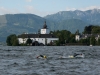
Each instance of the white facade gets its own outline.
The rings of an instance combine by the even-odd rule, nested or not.
[[[76,41],[79,41],[80,39],[80,35],[76,35],[75,38]]]
[[[89,37],[94,36],[97,42],[100,37],[100,35],[96,34],[95,35],[89,34],[84,34],[82,35],[77,35],[75,36],[75,40],[78,41],[81,39],[85,39]]]
[[[29,38],[33,41],[31,42],[38,41],[38,43],[43,43],[45,46],[46,42],[46,40],[48,45],[51,41],[54,42],[56,40],[58,40],[58,38]],[[18,41],[19,39],[19,44],[24,43],[25,44],[28,38],[22,39],[24,38],[19,38]]]
[[[41,29],[41,34],[49,34],[50,33],[49,29]]]

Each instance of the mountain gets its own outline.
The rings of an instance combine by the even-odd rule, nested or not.
[[[74,33],[78,30],[81,32],[83,32],[85,26],[87,26],[89,25],[81,20],[77,19],[67,19],[69,20],[64,20],[59,22],[59,24],[55,27],[59,30],[68,30],[72,32],[73,33]]]
[[[51,15],[48,15],[44,17],[49,20],[58,22],[61,21],[71,19],[78,19],[83,21],[89,24],[100,24],[100,20],[99,22],[100,18],[100,9],[95,9],[91,10],[83,11],[78,10],[72,11],[61,11],[55,14]]]
[[[83,32],[85,26],[87,26],[91,24],[94,25],[100,25],[100,9],[94,9],[92,10],[82,11],[78,10],[72,11],[61,11],[57,13],[50,15],[44,16],[46,17],[42,17],[32,14],[12,14],[0,15],[0,41],[6,41],[7,36],[11,34],[16,34],[16,35],[24,33],[24,32],[29,33],[37,33],[39,29],[41,29],[43,27],[45,19],[46,21],[46,23],[48,27],[51,31],[58,30],[68,30],[72,32],[73,33],[75,33],[77,29],[78,30],[81,32]]]
[[[43,24],[42,26],[44,19],[43,18],[32,14],[8,14],[6,15],[1,15],[0,18],[0,41],[5,41],[5,39],[6,39],[8,35],[13,34],[22,34],[24,32],[37,33],[35,32],[43,26]]]

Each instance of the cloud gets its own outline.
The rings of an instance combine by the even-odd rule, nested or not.
[[[40,11],[36,9],[32,6],[28,5],[30,6],[27,6],[23,8],[25,10],[21,11],[19,10],[14,8],[12,9],[7,8],[3,7],[0,7],[0,15],[9,14],[16,14],[21,13],[25,14],[29,13],[30,14],[34,14],[42,17],[46,15],[51,14],[51,12],[41,11]]]
[[[26,13],[30,13],[34,14],[38,11],[32,6],[28,5],[29,6],[25,6],[25,11]]]
[[[10,9],[2,7],[0,7],[0,15],[9,14],[13,14],[18,13],[20,12],[16,9]]]
[[[24,13],[28,13],[37,15],[42,17],[48,15],[53,14],[58,12],[60,11],[51,11],[39,10],[34,7],[30,5],[28,5],[24,7],[23,10],[19,10],[18,8],[14,8],[12,9],[10,8],[0,7],[0,15],[9,14],[13,14]],[[100,6],[91,6],[89,7],[81,8],[75,9],[77,8],[69,8],[67,7],[65,11],[70,11],[79,10],[84,11],[94,9],[100,9]],[[63,9],[62,11],[64,11]]]
[[[68,8],[67,6],[66,11],[73,11],[77,9],[75,8]]]
[[[28,13],[34,14],[38,15],[42,17],[46,15],[54,13],[54,12],[45,11],[41,11],[36,9],[32,6],[29,5],[25,7],[25,12]]]
[[[100,9],[100,6],[89,6],[91,7],[82,8],[78,9],[83,11],[95,9]]]
[[[66,11],[70,11],[79,10],[83,11],[95,9],[100,9],[100,6],[92,6],[88,7],[82,8],[75,9],[77,8],[71,8],[67,7],[66,10]]]
[[[25,0],[28,2],[32,2],[32,0]]]

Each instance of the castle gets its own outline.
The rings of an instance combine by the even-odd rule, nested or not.
[[[42,29],[41,28],[40,32],[37,33],[39,34],[29,34],[25,33],[25,34],[18,35],[18,39],[19,43],[20,44],[24,43],[25,44],[27,40],[27,39],[31,39],[32,40],[32,44],[33,46],[35,42],[35,45],[41,44],[44,45],[51,43],[49,42],[53,42],[59,39],[55,36],[56,35],[50,34],[50,30],[47,28],[46,21],[45,22]],[[39,44],[36,44],[37,43]]]

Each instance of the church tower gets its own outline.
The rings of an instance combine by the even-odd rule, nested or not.
[[[80,36],[79,31],[78,29],[76,32],[75,40],[78,41],[80,40]]]
[[[47,29],[46,21],[45,21],[42,29],[41,30],[41,34],[49,34],[50,32],[48,28]]]

